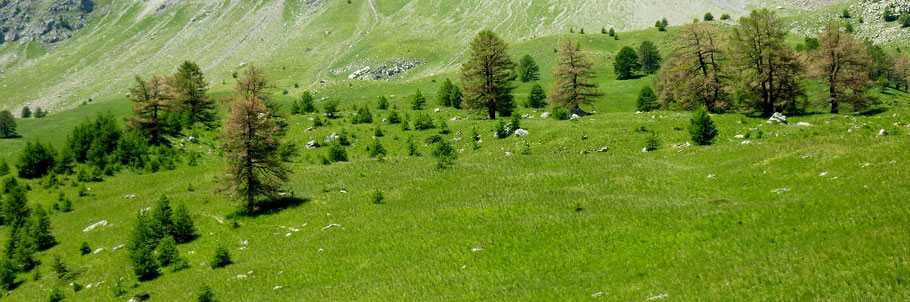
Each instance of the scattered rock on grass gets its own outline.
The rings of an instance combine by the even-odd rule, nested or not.
[[[804,126],[809,127],[807,126],[811,126],[813,125],[807,122],[799,122],[798,121],[797,126]]]
[[[125,247],[125,244],[121,244],[119,245],[114,247],[113,250],[114,251],[120,250],[121,249]]]
[[[543,112],[545,113],[542,113],[540,117],[543,118],[548,118],[552,115],[548,112]]]
[[[321,229],[324,231],[334,227],[340,227],[341,225],[333,223]]]
[[[102,227],[107,226],[108,223],[107,220],[103,220],[89,226],[82,231],[84,232],[88,232],[93,230],[99,227]]]
[[[516,129],[514,133],[516,137],[520,137],[527,136],[529,135],[529,131],[528,131],[524,129]]]
[[[786,116],[779,112],[775,112],[772,116],[768,121],[768,123],[774,123],[787,124],[787,121]]]
[[[882,129],[880,130],[878,135],[881,136],[887,136],[889,134],[887,130],[886,129]]]

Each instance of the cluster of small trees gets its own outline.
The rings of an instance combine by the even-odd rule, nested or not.
[[[177,248],[177,244],[190,242],[196,237],[194,224],[188,211],[183,204],[178,205],[176,209],[172,208],[170,201],[166,196],[161,196],[151,212],[143,211],[138,214],[128,244],[129,258],[135,275],[141,280],[150,280],[160,275],[160,268],[169,266],[176,271],[187,267],[186,260],[181,257]]]
[[[20,114],[21,118],[41,118],[45,117],[49,113],[48,111],[44,110],[40,107],[35,107],[37,108],[33,112],[29,106],[24,106],[21,110]]]
[[[4,177],[0,191],[2,198],[2,215],[0,215],[0,222],[8,227],[9,233],[4,252],[0,257],[0,287],[7,290],[12,288],[17,273],[28,272],[38,265],[39,261],[34,257],[37,251],[48,249],[56,244],[56,239],[51,233],[50,220],[48,214],[41,205],[36,205],[34,209],[29,208],[26,197],[26,187],[18,181],[14,176]]]
[[[821,80],[828,86],[831,112],[839,112],[840,104],[848,103],[856,110],[862,110],[868,106],[870,99],[866,93],[871,84],[869,71],[871,63],[867,50],[848,33],[833,25],[827,27],[819,39],[819,48],[805,56],[786,45],[787,32],[781,20],[771,10],[759,10],[742,19],[729,36],[722,35],[715,27],[707,23],[688,24],[679,34],[679,42],[661,70],[657,82],[661,105],[666,108],[691,109],[706,107],[711,113],[743,108],[768,116],[775,112],[790,112],[803,110],[806,104],[798,102],[806,97],[802,79],[807,77]]]

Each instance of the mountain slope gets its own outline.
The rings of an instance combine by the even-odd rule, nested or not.
[[[97,5],[97,17],[70,39],[49,53],[39,45],[7,43],[0,46],[0,109],[14,109],[27,103],[56,111],[90,100],[121,99],[135,74],[168,73],[182,60],[195,60],[203,67],[217,89],[240,66],[253,61],[265,65],[266,69],[287,70],[278,81],[286,88],[297,82],[309,89],[321,80],[343,79],[360,67],[407,59],[428,62],[411,74],[418,76],[451,70],[459,64],[464,46],[472,35],[483,28],[492,28],[511,41],[520,41],[582,28],[591,33],[605,26],[625,30],[646,28],[665,15],[673,24],[679,24],[701,16],[705,12],[741,14],[766,1],[744,0],[635,1],[623,0],[598,1],[590,0],[560,1],[488,1],[396,0],[392,1],[356,0],[349,4],[342,1],[307,0],[273,0],[239,1],[211,0],[181,1],[168,0],[138,1],[115,0]]]

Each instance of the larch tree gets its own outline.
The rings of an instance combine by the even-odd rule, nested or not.
[[[231,103],[221,136],[223,140],[222,148],[225,152],[228,165],[226,176],[221,191],[241,201],[243,209],[248,213],[256,212],[260,198],[278,199],[283,188],[288,179],[289,170],[284,166],[279,152],[281,145],[280,137],[282,133],[280,123],[266,104],[259,99],[256,93],[238,93]]]
[[[765,116],[770,116],[775,112],[790,108],[795,105],[797,97],[803,95],[800,79],[803,67],[794,50],[788,47],[785,41],[788,33],[782,21],[777,17],[775,12],[765,9],[757,11],[752,11],[750,16],[741,18],[740,23],[732,32],[730,40],[730,47],[735,69],[740,73],[737,75],[739,94],[743,99],[744,103]]]
[[[820,79],[827,86],[831,107],[831,113],[839,113],[841,103],[851,103],[856,110],[864,108],[869,99],[865,92],[873,85],[869,72],[872,64],[865,47],[850,34],[841,30],[839,26],[829,24],[819,37],[820,49],[812,54],[809,72],[810,77]]]
[[[189,61],[185,61],[180,66],[175,74],[170,79],[169,85],[173,91],[176,104],[183,113],[184,123],[189,126],[198,122],[212,129],[215,125],[216,120],[215,105],[214,100],[207,95],[208,85],[204,79],[204,75],[199,67],[196,63]]]
[[[274,87],[269,80],[264,74],[261,68],[256,65],[250,64],[241,77],[237,81],[234,91],[235,94],[243,98],[254,98],[258,101],[265,104],[271,110],[276,110],[277,104],[270,100]]]
[[[580,105],[593,103],[596,98],[603,95],[598,89],[597,84],[591,80],[596,77],[593,68],[593,63],[584,52],[581,52],[579,44],[575,41],[567,40],[561,45],[557,60],[557,67],[553,75],[555,81],[551,89],[548,99],[550,104],[556,107],[565,108],[576,112],[580,111]]]
[[[136,130],[144,134],[151,144],[156,145],[164,144],[165,145],[169,144],[168,137],[174,133],[173,127],[167,121],[166,115],[173,107],[171,101],[173,98],[169,91],[165,79],[158,76],[154,76],[147,81],[138,76],[136,78],[136,85],[130,89],[130,101],[134,102],[133,110],[133,114],[129,119],[126,127],[130,130]]]
[[[466,108],[486,112],[490,119],[495,119],[497,113],[508,117],[514,108],[512,91],[515,87],[511,82],[516,79],[515,64],[508,53],[508,44],[497,35],[489,30],[484,30],[477,35],[471,44],[471,50],[468,61],[462,65],[461,79],[463,84],[464,104]]]
[[[703,106],[713,113],[724,109],[730,105],[729,99],[728,78],[724,70],[727,59],[723,37],[714,26],[706,23],[687,24],[680,32],[678,36],[678,43],[659,72],[657,82],[660,103],[666,107],[676,107],[687,110],[693,110]]]
[[[616,56],[614,62],[614,72],[619,80],[625,80],[633,78],[636,71],[640,71],[641,67],[637,53],[633,48],[626,46],[621,49]]]

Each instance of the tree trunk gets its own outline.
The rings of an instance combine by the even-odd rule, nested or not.
[[[496,118],[496,110],[495,105],[489,105],[488,108],[488,113],[489,117],[491,120]]]
[[[838,96],[834,86],[832,85],[830,86],[829,87],[829,93],[831,100],[831,113],[834,114],[838,114],[839,112],[839,103],[837,100]]]

